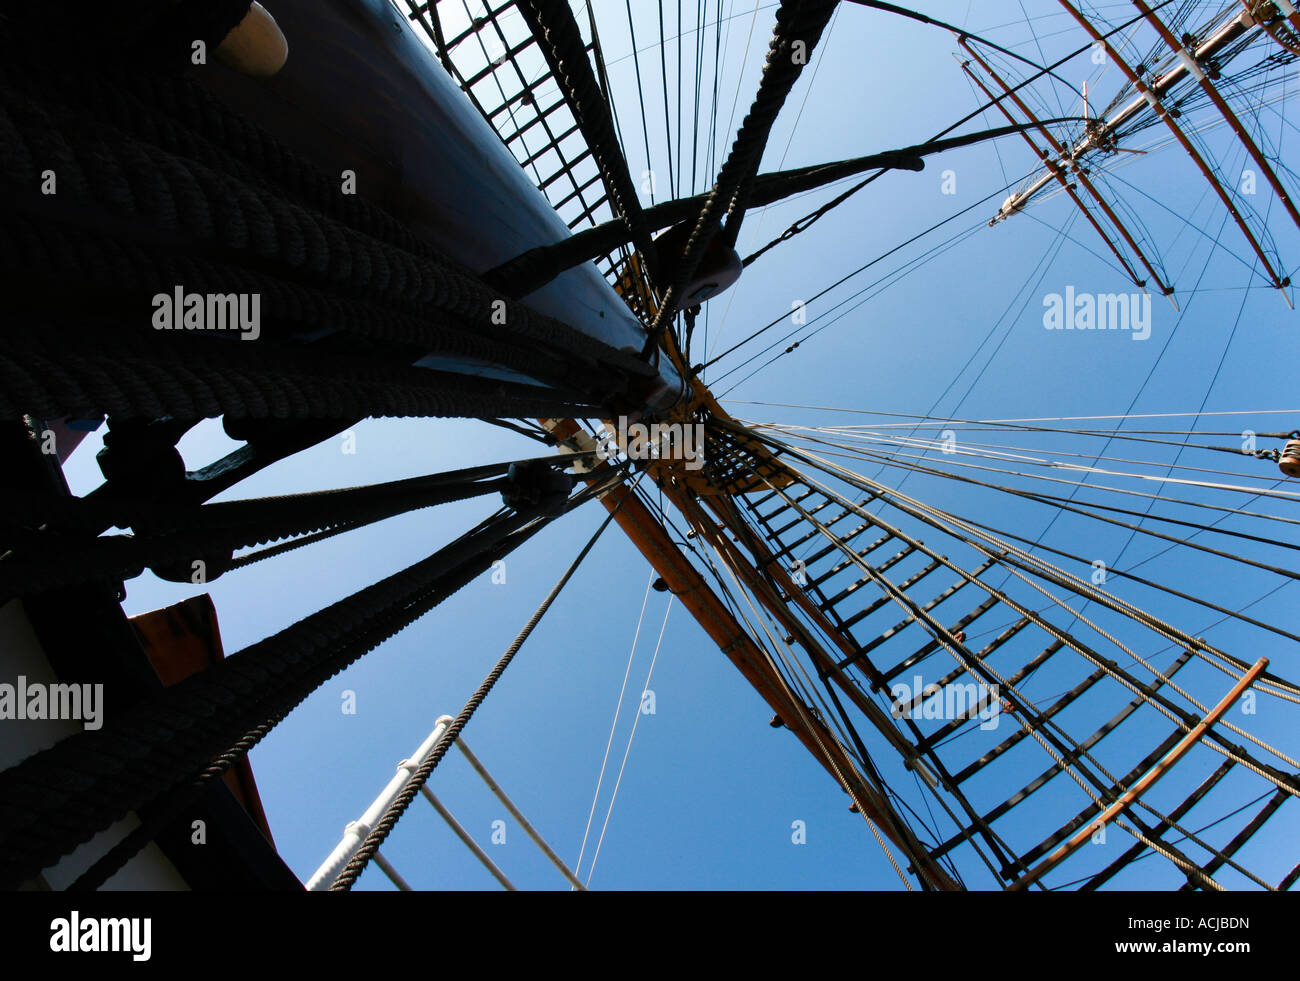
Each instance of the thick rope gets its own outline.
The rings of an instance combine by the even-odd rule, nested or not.
[[[677,312],[683,290],[697,269],[706,248],[717,231],[725,211],[744,212],[745,200],[737,196],[742,187],[752,189],[752,178],[761,160],[772,125],[837,5],[837,0],[782,0],[757,95],[738,132],[727,160],[720,170],[715,184],[699,214],[652,325],[645,355],[654,350]],[[796,58],[795,42],[803,45],[802,58]]]
[[[229,167],[230,155],[186,134],[170,117],[136,120],[135,135],[123,134],[78,107],[48,103],[49,95],[14,69],[0,80],[0,181],[14,185],[16,210],[39,217],[26,228],[26,241],[7,244],[9,256],[41,255],[43,278],[82,282],[74,270],[120,269],[144,263],[131,280],[141,286],[190,280],[194,270],[229,289],[229,269],[196,257],[159,260],[157,252],[176,252],[174,239],[218,249],[252,267],[272,267],[306,283],[266,284],[266,274],[250,269],[243,278],[262,277],[257,289],[246,283],[245,292],[265,293],[283,309],[286,291],[301,320],[310,323],[331,298],[319,292],[344,293],[329,320],[347,330],[357,320],[392,339],[450,355],[476,357],[540,371],[546,363],[537,350],[568,351],[614,366],[626,376],[646,375],[647,369],[631,352],[620,352],[511,301],[426,247],[411,252],[297,203],[247,167]],[[9,352],[9,360],[25,359],[37,379],[21,379],[16,365],[6,365],[0,382],[27,411],[59,414],[63,405],[33,388],[84,390],[85,364],[64,365],[27,348]],[[274,398],[272,381],[248,375],[227,381],[224,407],[239,415],[243,404]],[[426,319],[432,314],[464,331],[458,339],[408,320],[396,333],[377,308],[368,317],[356,317],[363,294],[369,303]],[[136,253],[100,262],[107,248],[67,247],[69,222],[92,238],[110,228],[112,241]],[[414,246],[395,224],[354,203],[333,205],[331,210]],[[107,366],[97,368],[99,400],[131,412],[127,378],[108,385],[113,373]],[[57,203],[39,195],[40,175],[49,168],[59,176]],[[203,384],[183,374],[169,382],[173,390],[191,390]],[[315,201],[330,200],[322,184],[303,196]],[[449,405],[452,414],[481,414],[486,410]],[[521,344],[532,346],[533,355],[507,353]],[[575,365],[569,375],[574,381],[587,374]],[[488,339],[496,350],[473,351]],[[552,370],[565,371],[564,361],[551,360]],[[129,327],[147,331],[141,316]],[[359,414],[389,414],[391,406]],[[86,312],[69,310],[67,316],[82,319]],[[527,409],[519,415],[551,414]]]
[[[372,860],[387,837],[475,713],[544,615],[621,508],[621,502],[607,516],[519,633],[452,723],[447,728],[434,748],[364,840],[350,861],[339,873],[331,887],[330,891],[349,891],[368,863]]]
[[[550,518],[527,512],[493,519],[431,556],[314,614],[124,712],[115,725],[76,734],[0,774],[0,883],[17,883],[45,867],[127,813],[159,798],[268,719],[279,699],[300,700],[331,676],[400,630],[538,531]]]
[[[578,25],[567,0],[524,0],[516,5],[542,51],[554,77],[561,89],[596,163],[613,210],[624,223],[632,240],[643,258],[652,282],[658,276],[658,258],[627,164],[616,135],[608,105],[595,77]]]

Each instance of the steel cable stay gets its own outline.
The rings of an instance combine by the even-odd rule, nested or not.
[[[885,466],[951,479],[1017,496],[1085,517],[1127,528],[1138,528],[1124,522],[1098,515],[1082,508],[1120,513],[1140,518],[1145,516],[1165,523],[1197,529],[1188,539],[1181,539],[1152,531],[1151,536],[1196,549],[1292,579],[1300,579],[1300,574],[1193,543],[1189,538],[1206,531],[1225,536],[1277,547],[1295,550],[1297,546],[1291,543],[1215,527],[1217,523],[1209,525],[1087,501],[1077,501],[1078,507],[1071,508],[1067,502],[1072,499],[999,485],[911,464],[896,463],[893,457],[870,455],[866,458],[884,462]],[[1225,516],[1240,513],[1229,509],[1214,509],[1226,511]],[[824,455],[830,457],[846,455],[831,452]],[[863,459],[858,453],[852,458]],[[1144,534],[1149,530],[1139,528]]]
[[[876,415],[933,421],[931,425],[950,424],[968,424],[984,426],[1001,426],[1078,434],[1109,434],[1109,430],[1077,430],[1022,426],[1016,424],[1051,421],[1080,421],[1122,419],[1175,418],[1188,416],[1291,415],[1300,414],[1300,409],[1228,410],[1221,411],[1174,413],[1139,413],[1129,414],[1057,417],[1035,417],[1004,419],[972,419],[892,412],[877,410],[821,406],[793,403],[765,402],[728,399],[731,404],[803,409],[852,414]],[[876,428],[893,427],[911,427],[917,423],[908,422],[874,424]],[[1160,431],[1180,435],[1197,435],[1199,431]],[[1208,435],[1232,435],[1220,431]]]
[[[1064,766],[1062,760],[1048,747],[1047,743],[1038,732],[1037,730],[1031,727],[1026,727],[1029,734],[1033,736],[1054,759],[1059,765]],[[1099,799],[1086,785],[1080,776],[1074,773],[1072,767],[1064,767],[1071,772],[1071,775],[1089,795],[1097,806],[1100,807],[1101,803]],[[1171,860],[1173,860],[1181,867],[1186,867],[1191,864],[1180,858],[1170,854]],[[1093,760],[1093,761],[1104,774],[1115,784],[1114,778],[1107,774],[1103,768]],[[815,526],[819,524],[816,519],[804,514]],[[777,490],[776,492],[789,501],[789,498],[781,491]],[[1137,836],[1143,840],[1147,840],[1140,832],[1136,832]],[[950,648],[950,650],[956,658],[958,656],[955,650]],[[1008,690],[1014,691],[1015,689],[1007,685]],[[991,673],[996,677],[999,677],[995,671]],[[870,575],[869,567],[864,567]],[[943,639],[936,634],[937,639],[941,640]],[[798,505],[791,504],[797,509],[798,509]],[[1085,758],[1090,758],[1085,752]],[[882,580],[882,585],[887,585],[883,582]],[[959,662],[962,660],[958,657]],[[1021,725],[1025,725],[1023,721]],[[1122,789],[1122,785],[1118,786]],[[1152,847],[1158,847],[1153,845]],[[984,667],[987,668],[986,664]]]
[[[616,730],[628,679],[639,639],[639,636],[655,575],[653,569],[646,583],[643,601],[636,625],[633,639],[620,689],[615,712],[601,765],[578,856],[573,867],[580,873],[588,839]]]
[[[330,891],[349,891],[413,800],[421,790],[452,744],[490,692],[529,636],[617,514],[616,508],[608,514],[488,674],[457,717],[449,724],[433,748],[361,843],[330,885]]]
[[[810,459],[819,460],[823,460],[823,457],[810,455]],[[1027,541],[1027,539],[1024,539],[1018,535],[1013,535],[1014,538],[1018,538],[1020,542],[1021,541]],[[1193,602],[1204,604],[1203,600],[1193,598]],[[1052,500],[1044,500],[1043,504],[1044,503],[1053,503]],[[1269,569],[1271,573],[1272,572],[1277,572],[1277,570],[1272,569],[1268,567],[1264,567]],[[1052,550],[1052,548],[1045,548],[1045,550],[1050,551],[1058,551],[1056,550]],[[1237,557],[1235,556],[1231,556],[1226,554],[1222,554],[1223,556],[1228,557]],[[1040,547],[1036,543],[1030,543],[1035,547]],[[957,519],[949,515],[950,520],[955,520]],[[1300,694],[1300,689],[1296,689],[1296,694]],[[1300,574],[1296,574],[1298,575],[1291,578],[1300,578]],[[1156,586],[1161,589],[1165,589],[1165,587]],[[834,468],[837,470],[841,470],[842,473],[842,468]],[[1185,543],[1179,541],[1176,539],[1174,540],[1180,543]],[[1034,495],[1034,499],[1037,499],[1037,495]],[[972,521],[971,524],[975,524]]]
[[[1271,774],[1262,774],[1261,772],[1261,776],[1269,776],[1270,780],[1274,780],[1276,783],[1275,778],[1271,777]],[[1287,792],[1290,793],[1294,794],[1296,792],[1293,790],[1291,790]],[[1170,715],[1170,717],[1175,717],[1169,713],[1166,712],[1166,715]],[[815,520],[813,520],[814,522],[814,524],[816,524]],[[843,502],[841,503],[845,503],[847,502]],[[1256,878],[1254,877],[1252,876],[1252,878]],[[785,496],[784,493],[783,496]],[[1183,727],[1186,728],[1186,726]],[[1216,748],[1218,748],[1217,746]],[[1280,784],[1279,786],[1281,786]],[[1176,862],[1175,864],[1177,864]],[[1248,872],[1247,874],[1249,874]],[[811,521],[811,518],[810,519]],[[1149,668],[1149,665],[1148,666]]]
[[[868,425],[824,427],[803,427],[850,435],[861,431],[874,432],[889,429],[909,429],[913,433],[922,428],[952,428],[953,433],[980,432],[1012,433],[1017,432],[1077,436],[1200,449],[1246,455],[1243,450],[1184,442],[1148,439],[1149,435],[1215,436],[1254,436],[1258,438],[1285,440],[1300,438],[1300,430],[1276,432],[1177,430],[1084,429],[1025,425],[1032,422],[1083,421],[1117,418],[1171,418],[1185,415],[1226,416],[1300,415],[1300,410],[1237,410],[1216,412],[1141,414],[1126,416],[1110,416],[992,420],[981,420],[869,410],[858,410],[785,403],[750,402],[732,399],[728,402],[738,405],[756,405],[876,416],[909,418],[914,421],[899,423],[873,423]],[[1099,454],[1084,454],[1094,459],[1107,458]],[[750,423],[756,425],[777,425],[773,423]]]
[[[954,433],[998,433],[1006,435],[1021,433],[1030,434],[1039,433],[1102,438],[1217,452],[1226,452],[1248,457],[1254,455],[1242,449],[1170,440],[1153,440],[1142,438],[1140,434],[1222,437],[1241,437],[1248,434],[1258,438],[1284,440],[1295,439],[1297,430],[1278,432],[1188,430],[1076,429],[1006,425],[964,425],[962,420],[931,422],[866,424],[829,426],[805,426],[748,420],[756,425],[782,426],[793,429],[806,429],[857,438],[900,439],[916,441],[918,437],[896,435],[884,431],[901,429],[918,430],[958,427],[953,429]],[[1169,462],[1135,461],[1135,463],[1169,467],[1175,465]],[[967,443],[971,445],[1010,449],[1004,444]],[[1128,458],[1110,458],[1085,453],[1089,458],[1123,460]],[[1238,474],[1226,471],[1207,471],[1218,473]]]
[[[866,489],[871,490],[874,483],[835,464],[830,464],[821,457],[805,451],[798,451],[791,447],[783,447],[799,459],[804,460],[819,469]],[[1054,574],[1060,574],[1067,577],[1067,581],[1074,582],[1086,597],[1099,600],[1106,604],[1118,604],[1125,608],[1132,609],[1131,605],[1105,595],[1094,587],[1068,576],[1054,567],[1047,567]],[[961,519],[944,512],[939,512],[901,494],[897,490],[886,491],[899,500],[904,500],[919,511],[935,513],[935,515],[943,515],[946,521],[962,521]],[[1204,646],[1202,642],[1192,642],[1192,638],[1178,636],[1179,642],[1191,644],[1194,648],[1199,643]],[[1043,567],[1041,560],[1035,560],[1027,553],[1022,555],[1025,559]],[[1002,552],[1012,548],[1001,542],[996,542],[997,546]],[[1161,630],[1174,629],[1166,625],[1162,625]],[[1166,634],[1173,640],[1174,634]],[[1216,652],[1217,655],[1222,656],[1222,652]],[[897,503],[893,507],[901,507]],[[1213,648],[1206,648],[1206,650],[1213,650]]]
[[[884,466],[941,476],[956,476],[906,461],[924,459],[945,466],[994,472],[1132,496],[1232,514],[1262,518],[1274,517],[1268,515],[1162,495],[1143,494],[1137,491],[1105,485],[1072,481],[1035,474],[908,454],[875,452],[861,448],[848,447],[849,452],[827,452],[825,455],[879,462]],[[1233,531],[1171,518],[1168,523],[1179,524],[1232,537],[1254,540],[1284,548],[1295,548],[1292,543],[1260,538],[1238,531]],[[1083,501],[1078,504],[1139,516],[1144,513]],[[984,484],[992,488],[1012,493],[1037,493],[998,485]],[[800,442],[834,446],[839,445],[808,437],[801,437]],[[1075,498],[1057,498],[1050,495],[1041,495],[1047,500],[1071,501]],[[1242,488],[1243,493],[1252,494],[1251,500],[1256,499],[1255,488]],[[1150,515],[1154,520],[1165,520],[1156,515]]]
[[[943,451],[946,444],[942,439],[893,435],[861,427],[816,427],[762,423],[737,419],[748,425],[761,428],[794,439],[817,439],[805,434],[816,433],[823,437],[838,437],[852,442],[841,444],[825,438],[819,441],[847,450],[861,449],[852,444],[863,443],[914,449]],[[947,455],[961,455],[1007,463],[1021,462],[1026,465],[1069,469],[1070,465],[1038,456],[1031,456],[1020,447],[963,440],[959,449],[954,447]],[[1272,480],[1272,490],[1279,482],[1271,478],[1254,478],[1240,472],[1197,467],[1172,461],[1164,462],[1070,452],[1054,449],[1049,451],[1055,456],[1093,459],[1138,466],[1249,479]],[[1192,449],[1217,450],[1222,448],[1193,444],[1173,444]],[[1087,472],[1102,472],[1136,477],[1140,474],[1125,474],[1088,467]],[[1272,515],[1257,515],[1283,521],[1291,520]],[[1242,487],[1246,492],[1253,492],[1256,488]],[[1240,450],[1232,450],[1239,455],[1246,455]],[[1267,438],[1272,434],[1255,434]],[[1281,434],[1280,438],[1289,438],[1289,434]]]
[[[584,883],[589,886],[599,854],[607,833],[614,806],[624,773],[639,720],[642,714],[640,710],[641,700],[638,700],[633,722],[611,796],[603,824],[600,831]],[[656,663],[662,644],[674,598],[670,596],[665,608],[664,617],[642,691],[648,691]]]
[[[1164,622],[1143,613],[1121,599],[1114,597],[1020,549],[968,526],[963,519],[923,504],[896,491],[888,491],[894,498],[894,506],[940,528],[947,522],[961,527],[989,543],[979,544],[972,540],[965,541],[992,558],[991,546],[999,554],[1014,553],[1039,575],[1078,594],[1082,597],[1141,621],[1164,636],[1192,651],[1200,651],[1232,663],[1233,659],[1208,645],[1201,639],[1193,639]],[[832,475],[867,488],[872,482],[810,454],[790,449],[795,456]],[[1078,618],[1165,682],[1170,683],[1147,664],[1141,657],[1079,614],[1071,611]],[[1299,769],[1299,765],[1277,750],[1226,721],[1224,725]],[[1264,679],[1265,684],[1279,685],[1293,695],[1300,695],[1300,687],[1270,675]],[[1204,707],[1174,686],[1173,690],[1186,697],[1202,712]],[[1008,566],[1009,575],[1024,579],[1014,568]],[[1039,585],[1025,581],[1029,586],[1049,596]],[[1244,670],[1244,663],[1238,662],[1233,665],[1238,670]],[[1052,599],[1056,604],[1068,610],[1063,601]],[[1030,614],[1007,601],[1024,616]],[[980,582],[981,587],[990,592],[992,588]],[[1125,685],[1131,687],[1131,682],[1121,679]],[[1173,715],[1161,708],[1172,720]]]

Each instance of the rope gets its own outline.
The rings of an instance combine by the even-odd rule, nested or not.
[[[761,159],[772,125],[803,68],[803,61],[793,58],[793,44],[797,41],[804,45],[804,55],[811,54],[836,6],[836,0],[782,0],[776,16],[776,24],[756,97],[738,132],[727,160],[720,169],[717,180],[697,218],[653,322],[644,354],[656,350],[661,338],[677,312],[684,288],[696,271],[704,253],[722,221],[724,209],[730,214],[743,214],[754,173]]]
[[[328,179],[311,171],[273,140],[186,82],[122,76],[120,70],[95,77],[95,97],[77,101],[69,81],[45,83],[48,70],[15,56],[0,70],[0,182],[14,186],[15,229],[6,224],[7,276],[34,269],[43,281],[95,283],[117,294],[85,319],[84,312],[67,304],[66,312],[33,318],[35,332],[58,331],[62,345],[56,350],[37,340],[5,345],[0,353],[0,412],[192,415],[183,394],[203,403],[202,414],[314,416],[442,413],[522,416],[583,413],[578,402],[591,406],[607,397],[553,400],[557,414],[538,406],[496,407],[400,392],[414,377],[391,379],[396,393],[386,400],[380,390],[387,371],[367,350],[366,364],[375,376],[372,386],[334,385],[301,373],[293,385],[232,364],[219,374],[191,355],[185,366],[112,363],[112,354],[91,344],[95,331],[68,334],[64,320],[107,319],[117,334],[140,323],[126,301],[142,292],[146,300],[160,282],[194,282],[193,273],[229,288],[231,268],[176,248],[177,241],[215,249],[244,265],[278,269],[276,276],[240,269],[244,291],[269,294],[277,318],[287,309],[318,329],[323,306],[331,330],[360,328],[439,353],[481,358],[471,348],[496,345],[485,359],[542,372],[549,366],[580,382],[581,364],[539,357],[539,347],[579,354],[612,365],[624,378],[645,376],[649,369],[632,354],[616,351],[483,286],[475,277],[421,243],[391,217],[350,197],[330,192]],[[54,168],[60,182],[57,204],[36,191],[42,169]],[[149,362],[178,358],[154,337]],[[430,313],[461,334],[428,327]],[[407,318],[394,324],[384,315],[396,306]],[[503,302],[508,326],[492,323]],[[127,270],[127,286],[105,278]],[[87,241],[69,249],[67,239],[85,234]],[[440,380],[427,372],[422,385],[433,387]]]
[[[1101,804],[1099,799],[1084,783],[1080,776],[1074,772],[1073,768],[1066,765],[1063,758],[1058,756],[1047,744],[1038,728],[1028,724],[1028,714],[1017,713],[1017,718],[1025,732],[1032,736],[1053,759],[1059,768],[1069,770],[1071,776],[1085,791],[1097,806],[1101,810]],[[1005,594],[997,594],[1002,600],[1022,615],[1032,619],[1059,640],[1070,642],[1071,646],[1083,653],[1083,649],[1073,642],[1072,638],[1062,632],[1057,630],[1045,621],[1011,601]],[[1167,676],[1161,674],[1144,661],[1139,658],[1113,638],[1088,621],[1083,620],[1109,640],[1138,660],[1164,682],[1168,684],[1177,692],[1187,698],[1204,713],[1204,707],[1170,680]],[[1008,683],[1002,675],[982,660],[978,665],[980,672],[986,672],[996,679],[999,685],[1005,690],[1015,693],[1016,699],[1028,706],[1033,706],[1032,702],[1024,698],[1016,687]],[[1081,747],[1076,745],[1069,755],[1077,759],[1081,756],[1094,764],[1100,772],[1114,786],[1124,789],[1123,785],[1111,774],[1089,753]],[[949,652],[963,669],[974,672],[976,666],[963,657],[956,647],[948,643],[943,634],[943,630],[935,634],[936,638],[943,647],[947,648]],[[1161,851],[1172,861],[1190,875],[1194,874],[1191,870],[1195,868],[1180,854],[1176,856],[1170,851]],[[822,524],[810,515],[805,513],[795,502],[788,502],[803,514],[816,527],[825,535],[833,541],[837,541]],[[1069,736],[1047,716],[1041,716],[1040,727],[1049,727],[1056,730],[1068,742],[1073,742]],[[1160,812],[1144,803],[1140,805],[1150,811],[1166,823],[1180,831],[1184,830],[1177,824]],[[1017,576],[1055,602],[1060,605],[1064,605],[1057,600],[1040,587],[1014,572],[1012,573]],[[839,543],[853,559],[874,578],[878,578],[874,572],[859,559],[846,549],[843,543]],[[1132,833],[1146,844],[1153,848],[1157,847],[1139,832],[1120,824],[1126,830]],[[929,617],[915,610],[912,615],[916,616],[933,629],[934,625]],[[1225,856],[1220,856],[1244,874],[1256,878],[1247,871],[1238,866]],[[1109,788],[1099,787],[1109,798],[1114,795]],[[887,590],[892,593],[898,592],[890,585]],[[1212,851],[1209,847],[1197,839],[1197,843]],[[904,600],[904,595],[900,593],[897,597],[900,601]],[[884,588],[887,584],[882,579],[880,583]],[[1204,875],[1197,868],[1195,874]],[[991,558],[993,553],[984,550]],[[840,499],[842,504],[847,503],[845,499]],[[1261,880],[1254,880],[1265,885]],[[785,494],[779,491],[784,499]],[[1264,775],[1256,768],[1257,773]],[[1185,724],[1183,728],[1191,728]],[[1211,884],[1214,880],[1208,880]]]
[[[425,783],[511,662],[528,637],[618,512],[617,506],[607,516],[469,700],[453,722],[449,725],[436,745],[365,839],[330,887],[331,891],[349,891]]]
[[[540,508],[509,516],[497,515],[435,554],[320,611],[124,712],[115,725],[76,734],[0,774],[0,881],[22,881],[124,815],[158,798],[267,720],[284,698],[295,705],[321,684],[445,599],[548,523],[551,517]]]
[[[638,706],[617,777],[591,863],[584,883],[589,886],[600,851],[603,844],[626,765],[641,713],[638,702]],[[648,690],[665,632],[674,597],[670,596],[665,609],[665,614],[656,646],[652,656],[643,691]]]
[[[651,586],[656,576],[656,571],[652,568],[643,598],[643,602],[634,633],[634,637],[625,669],[607,743],[580,848],[580,853],[575,864],[575,869],[580,869],[594,816],[613,741],[630,671],[639,639],[639,635],[648,601]]]
[[[1117,598],[1089,586],[1081,580],[1015,546],[990,536],[982,536],[1003,553],[1015,554],[1035,568],[1035,574],[1144,624],[1189,651],[1211,650],[1204,642],[1189,636],[1161,620]],[[1074,638],[987,584],[947,562],[949,567],[999,599],[1022,616],[1032,619],[1044,630],[1073,649],[1096,667],[1105,671],[1185,731],[1191,731],[1190,715],[1131,677],[1112,661],[1105,660]],[[1206,711],[1202,704],[1116,638],[1010,567],[1008,572],[1072,614],[1145,668],[1202,712]],[[1237,746],[1220,746],[1224,739],[1212,729],[1207,734],[1209,747],[1237,762],[1294,796],[1300,796],[1300,784],[1294,777],[1268,772]],[[951,534],[955,533],[927,513],[965,526],[961,519],[923,504],[894,490],[890,493],[911,507],[895,502],[893,506]],[[816,456],[787,448],[792,454],[827,472],[840,472],[843,479],[883,494],[887,488],[831,464],[817,462]],[[1300,764],[1260,739],[1230,723],[1223,721],[1219,724],[1237,733],[1292,766],[1300,768]],[[999,558],[988,547],[956,534],[958,538],[992,558]],[[998,677],[994,670],[981,662],[980,669]],[[911,543],[909,537],[894,529],[893,534]],[[912,543],[934,557],[932,551],[917,542]],[[818,482],[804,478],[810,486],[822,486]]]
[[[538,44],[572,111],[600,172],[611,206],[623,222],[642,257],[652,281],[658,277],[658,260],[627,164],[615,134],[610,112],[595,77],[572,10],[566,0],[524,0],[516,5]]]

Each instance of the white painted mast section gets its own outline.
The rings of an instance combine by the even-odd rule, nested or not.
[[[399,891],[413,891],[411,887],[384,856],[381,851],[376,851],[374,858],[376,863]]]
[[[412,758],[399,763],[396,774],[359,820],[348,824],[341,840],[327,859],[307,882],[306,889],[313,891],[323,891],[328,889],[338,874],[354,855],[370,832],[430,754],[454,719],[447,714],[437,718],[435,727],[421,744]]]
[[[462,736],[457,739],[456,744],[476,771],[508,811],[540,849],[574,887],[577,891],[584,891],[587,889],[531,825],[467,746]]]
[[[1181,51],[1182,60],[1143,90],[1109,120],[1099,118],[1096,130],[1089,133],[1071,148],[1069,154],[1058,162],[1058,166],[1071,169],[1083,155],[1093,151],[1103,149],[1106,136],[1145,108],[1150,108],[1160,115],[1165,111],[1160,99],[1182,79],[1195,72],[1200,73],[1199,62],[1211,57],[1255,25],[1255,20],[1244,10],[1195,50],[1194,55]],[[1055,181],[1055,175],[1050,169],[1023,190],[1009,196],[990,223],[995,224],[1022,210],[1030,200]]]

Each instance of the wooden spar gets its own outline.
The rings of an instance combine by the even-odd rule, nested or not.
[[[1063,166],[1052,160],[1047,153],[1039,147],[1028,133],[1022,132],[1022,136],[1066,191],[1122,265],[1135,284],[1141,287],[1145,285],[1126,258],[1106,233],[1096,218],[1079,197],[1062,172]],[[1075,163],[1075,173],[1083,187],[1090,194],[1142,263],[1163,294],[1170,295],[1173,289],[1165,284],[1125,226],[1097,190],[1085,173]],[[1022,100],[963,37],[958,41],[997,83],[1042,134],[1058,158],[1067,159],[1067,152]],[[989,98],[993,100],[993,94],[979,77],[966,64],[962,68]],[[1008,121],[1014,123],[1015,119],[1000,101],[996,104]]]
[[[777,587],[799,607],[813,624],[840,649],[847,659],[857,656],[860,652],[851,639],[834,626],[806,592],[795,585],[764,541],[747,526],[741,525],[737,531],[744,536],[746,546]],[[820,645],[813,642],[805,646],[818,671],[833,679],[840,689],[899,753],[907,761],[915,760],[917,750],[901,734],[879,706],[866,697],[859,687],[848,682],[841,667],[834,662]],[[784,605],[772,605],[762,592],[756,591],[783,624],[797,636],[802,636],[808,632]],[[701,498],[703,502],[731,527],[735,527],[716,498]]]
[[[1109,119],[1098,119],[1098,126],[1070,148],[1068,156],[1073,161],[1089,152],[1103,148],[1102,134],[1112,132],[1150,105],[1148,98],[1141,94]],[[1229,22],[1193,52],[1198,61],[1212,57],[1247,31],[1255,22],[1248,14],[1244,13]],[[1148,89],[1157,100],[1162,97],[1187,75],[1187,66],[1180,62],[1153,81]],[[1049,173],[1012,198],[1021,207],[1053,181]],[[1158,106],[1157,111],[1163,113],[1163,108]],[[1008,216],[1004,212],[1000,218]]]
[[[772,586],[745,555],[710,522],[693,498],[672,485],[664,487],[664,493],[689,521],[698,534],[710,541],[787,631],[804,639],[805,646],[819,671],[826,672],[905,758],[916,756],[915,751],[889,722],[880,708],[872,702],[855,686],[846,683],[832,660],[774,592]],[[925,849],[890,810],[889,816],[907,839],[904,849],[917,869],[924,867],[926,874],[939,889],[955,889],[956,885],[933,860]],[[842,641],[842,637],[798,588],[786,578],[778,564],[770,564],[767,569],[778,587],[807,610],[810,606],[820,621],[817,625],[833,638]],[[752,532],[747,528],[737,528],[716,497],[703,499],[729,529],[741,532],[752,540]],[[846,653],[855,653],[851,645]]]
[[[662,525],[628,487],[622,486],[600,497],[605,507],[615,514],[615,521],[709,636],[810,753],[854,799],[862,812],[904,853],[911,855],[911,847],[894,829],[892,813],[888,804],[860,778],[855,764],[827,727],[788,694],[784,681],[776,673],[761,650],[677,546]],[[581,432],[572,420],[557,420],[551,431],[563,441]],[[955,884],[938,870],[940,888],[957,889]],[[604,477],[603,469],[598,469],[592,479]]]
[[[1257,143],[1242,124],[1239,118],[1223,98],[1214,84],[1199,66],[1194,72],[1189,64],[1189,69],[1262,172],[1295,222],[1300,227],[1300,214],[1287,191],[1281,183],[1274,169],[1264,156]],[[1191,54],[1181,45],[1176,37],[1143,0],[1132,0],[1135,6],[1177,55],[1196,64]]]
[[[1156,95],[1127,63],[1104,36],[1080,13],[1071,0],[1058,0],[1061,4],[1090,35],[1105,46],[1108,55],[1143,97],[1149,100],[1159,116],[1166,124],[1175,138],[1181,144],[1208,181],[1244,235],[1262,264],[1275,288],[1283,291],[1290,279],[1283,279],[1266,256],[1261,245],[1247,224],[1224,187],[1182,129],[1160,103]]]
[[[1264,20],[1252,6],[1251,0],[1241,0],[1248,14],[1256,19],[1259,26],[1285,49],[1293,53],[1300,54],[1300,48],[1295,47],[1288,43],[1285,38],[1278,33],[1275,26],[1276,20]],[[1300,30],[1300,14],[1292,7],[1290,14],[1286,15],[1293,28]],[[1256,0],[1256,6],[1262,5]]]
[[[1300,11],[1288,0],[1269,0],[1272,4],[1288,21],[1293,28],[1300,32]],[[1242,0],[1247,12],[1267,29],[1267,24],[1263,21],[1252,7],[1250,0]]]
[[[1096,830],[1114,819],[1165,774],[1181,757],[1185,755],[1237,700],[1269,663],[1268,658],[1260,658],[1242,676],[1223,699],[1160,760],[1156,763],[1117,800],[1101,812],[1097,820],[1089,823],[1027,874],[1008,886],[1008,890],[1025,889],[1066,859],[1094,834]]]
[[[858,654],[856,646],[834,627],[803,589],[796,586],[760,537],[743,525],[739,530],[744,536],[747,546],[778,588],[805,612],[810,621],[838,646],[847,658]],[[815,645],[808,652],[819,671],[827,673],[905,759],[915,756],[915,749],[900,734],[879,706],[867,699],[858,687],[847,682],[839,668],[819,645]],[[766,595],[760,596],[786,628],[798,633],[804,632],[802,626],[783,604],[770,604]],[[718,517],[732,525],[716,498],[702,499]]]

